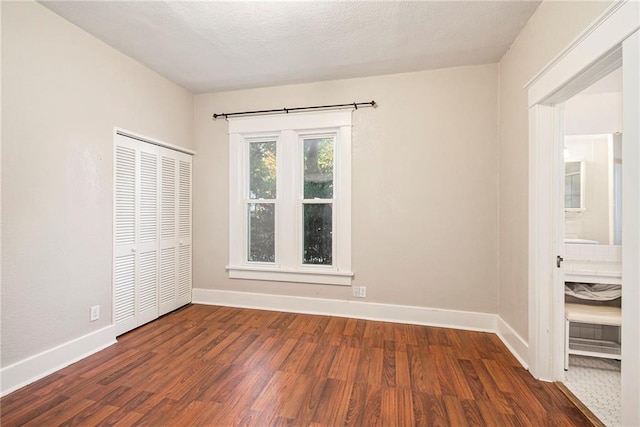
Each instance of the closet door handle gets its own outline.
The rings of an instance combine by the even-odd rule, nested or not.
[[[564,258],[558,255],[557,258],[556,262],[557,268],[560,268],[561,266],[561,264],[564,260]]]

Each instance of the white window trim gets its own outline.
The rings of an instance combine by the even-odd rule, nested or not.
[[[293,282],[350,286],[353,275],[351,268],[351,123],[352,108],[343,110],[233,118],[229,118],[229,170],[230,178],[229,205],[229,264],[227,268],[230,279],[242,279]],[[301,215],[302,151],[300,141],[302,137],[324,135],[335,134],[333,217],[333,265],[301,265],[302,235]],[[247,261],[247,230],[245,193],[248,176],[248,141],[277,140],[277,157],[278,171],[276,205],[276,263],[256,263]],[[285,149],[283,144],[290,144],[293,148]]]

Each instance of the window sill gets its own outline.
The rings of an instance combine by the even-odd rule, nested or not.
[[[230,279],[241,279],[288,282],[315,284],[320,284],[346,286],[350,286],[353,276],[352,272],[323,271],[315,270],[311,271],[307,270],[286,270],[278,268],[250,267],[246,266],[228,266],[227,269]]]

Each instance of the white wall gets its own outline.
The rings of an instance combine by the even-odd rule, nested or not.
[[[612,134],[618,132],[622,132],[622,92],[613,92],[611,93],[585,94],[576,95],[565,103],[565,135],[571,135],[604,134]]]
[[[611,134],[622,131],[622,69],[618,68],[568,100],[564,104],[564,123],[566,135]]]
[[[195,149],[198,154],[194,160],[194,288],[254,292],[345,300],[353,298],[349,287],[229,280],[225,268],[228,258],[228,124],[223,120],[211,121],[212,113],[293,106],[376,100],[380,108],[359,110],[353,113],[353,257],[354,285],[367,285],[367,297],[364,301],[493,313],[497,311],[497,172],[498,68],[495,64],[393,75],[201,95],[195,97]]]
[[[612,209],[610,205],[609,190],[613,188],[609,175],[613,166],[609,164],[611,160],[609,156],[609,137],[605,135],[585,135],[565,138],[566,154],[571,161],[584,161],[584,195],[583,193],[585,211],[565,211],[565,234],[572,232],[576,234],[575,238],[594,240],[603,245],[613,244],[610,240],[610,224]]]
[[[191,94],[94,38],[37,3],[29,2],[2,2],[2,361],[3,367],[111,324],[112,320],[112,175],[113,127],[117,126],[187,148],[192,148],[193,118],[193,98]],[[101,318],[98,322],[89,323],[89,307],[93,305],[101,305]]]
[[[509,50],[500,61],[500,89],[499,206],[499,258],[498,314],[526,340],[528,333],[528,116],[526,83],[608,7],[611,2],[566,2],[544,1],[538,8]]]

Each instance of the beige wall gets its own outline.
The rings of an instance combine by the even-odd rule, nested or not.
[[[498,67],[494,64],[394,75],[200,95],[195,97],[195,148],[198,154],[194,160],[194,288],[229,290],[351,300],[351,289],[347,287],[229,280],[225,268],[228,258],[228,124],[223,120],[211,121],[212,113],[290,106],[376,100],[380,108],[359,110],[353,114],[353,257],[354,285],[368,286],[366,301],[495,313],[497,309],[497,171]]]
[[[499,263],[498,314],[526,340],[528,320],[528,123],[527,92],[524,86],[531,78],[605,10],[610,2],[566,2],[544,1],[532,16],[510,49],[500,62],[500,83],[499,214]]]
[[[37,3],[27,2],[2,2],[2,362],[5,366],[108,325],[112,323],[112,164],[113,127],[117,126],[185,147],[192,147],[193,117],[193,98],[191,94],[94,38]],[[89,307],[100,304],[102,316],[98,322],[89,323]]]

